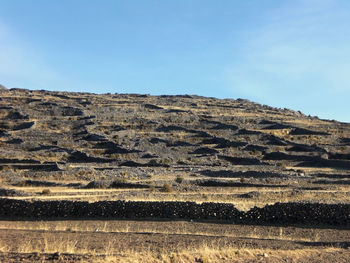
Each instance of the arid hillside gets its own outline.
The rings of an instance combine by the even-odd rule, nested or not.
[[[287,109],[278,109],[241,99],[220,99],[186,95],[176,96],[157,96],[130,94],[93,94],[0,88],[0,262],[39,262],[242,262],[325,262],[346,262],[349,257],[350,198],[350,124],[307,116],[300,112]]]
[[[177,96],[157,96],[130,94],[96,94],[22,90],[24,89],[2,89],[0,99],[0,152],[1,178],[3,182],[11,185],[44,186],[56,186],[45,181],[60,181],[62,187],[71,182],[91,181],[89,188],[109,188],[109,186],[142,188],[148,186],[155,190],[167,183],[174,188],[185,191],[195,190],[199,187],[261,186],[293,184],[297,188],[304,185],[349,185],[350,157],[350,124],[318,119],[289,109],[278,109],[241,99],[218,99],[187,95]],[[125,194],[125,199],[135,199],[137,192],[129,196]],[[227,196],[221,197],[217,195],[218,201],[228,201]],[[211,200],[215,197],[208,195],[204,199]],[[191,200],[190,196],[185,197],[179,200]],[[325,197],[325,202],[333,202]]]

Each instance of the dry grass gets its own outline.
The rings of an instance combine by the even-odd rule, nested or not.
[[[289,227],[265,226],[224,225],[209,223],[196,223],[184,221],[177,221],[171,222],[161,221],[157,222],[133,221],[115,221],[91,220],[87,221],[81,220],[77,220],[71,221],[67,220],[65,221],[3,221],[0,225],[0,229],[54,232],[94,233],[151,233],[175,235],[189,235],[219,237],[230,237],[260,239],[285,240],[311,242],[317,242],[321,240],[329,240],[332,230],[326,229],[303,228]],[[339,242],[345,241],[349,238],[350,234],[347,230],[337,230],[337,235],[334,239]]]
[[[250,247],[236,247],[232,244],[228,244],[224,247],[214,243],[216,242],[202,244],[201,246],[182,249],[175,251],[164,249],[158,251],[154,251],[147,247],[140,249],[130,248],[126,250],[120,251],[116,249],[117,241],[112,240],[105,244],[98,250],[94,250],[88,249],[87,241],[83,241],[78,239],[73,239],[43,234],[41,239],[35,240],[33,239],[22,243],[15,247],[9,247],[9,244],[0,243],[0,252],[34,253],[64,253],[80,255],[89,255],[96,258],[95,262],[165,262],[169,263],[192,262],[200,262],[204,263],[208,262],[266,262],[267,258],[269,262],[298,262],[307,262],[304,260],[315,258],[320,259],[320,262],[330,256],[340,254],[350,254],[350,252],[335,248],[284,250],[262,249],[257,249]]]
[[[49,187],[50,194],[41,194],[47,192],[48,187],[10,187],[10,188],[26,192],[29,196],[15,197],[8,197],[11,198],[25,200],[74,200],[94,202],[98,201],[109,200],[142,201],[190,201],[199,203],[206,202],[233,203],[238,209],[246,211],[255,206],[260,207],[278,202],[315,202],[330,203],[349,203],[350,185],[333,185],[329,188],[325,185],[321,185],[322,188],[318,190],[309,190],[297,189],[304,186],[301,181],[293,187],[289,187],[285,188],[276,186],[277,187],[203,187],[198,189],[182,191],[181,189],[171,188],[171,184],[163,184],[170,187],[161,189],[155,187],[148,189],[75,189],[63,187]],[[251,192],[257,192],[258,195],[248,198],[244,198],[240,196]],[[306,183],[304,187],[309,187]]]
[[[308,262],[312,258],[319,258],[321,263],[323,258],[327,258],[322,254],[338,254],[341,250],[332,248],[323,250],[311,249],[283,250],[275,251],[277,250],[259,249],[245,248],[241,249],[231,248],[214,248],[210,246],[205,246],[196,250],[190,251],[181,251],[181,252],[168,255],[162,258],[166,262],[201,262],[205,263],[214,262],[281,262]]]

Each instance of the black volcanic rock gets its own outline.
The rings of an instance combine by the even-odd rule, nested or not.
[[[350,146],[350,138],[341,138],[341,142],[347,144],[349,144]]]
[[[174,125],[170,125],[168,126],[164,126],[157,129],[156,130],[156,131],[161,132],[166,132],[181,131],[187,131],[187,128],[182,127],[180,126]]]
[[[308,203],[276,203],[272,205],[267,205],[261,208],[255,207],[245,212],[238,210],[233,204],[225,203],[213,203],[205,202],[200,204],[193,202],[143,202],[138,201],[134,202],[130,201],[101,201],[92,203],[80,201],[36,201],[32,202],[28,201],[4,198],[0,198],[0,219],[16,219],[43,220],[59,218],[80,219],[95,219],[99,218],[114,219],[145,219],[149,218],[162,219],[202,220],[218,221],[243,224],[266,225],[274,224],[281,225],[287,225],[328,226],[338,226],[346,228],[350,226],[350,204],[326,204],[322,203],[318,204]],[[253,194],[250,196],[240,196],[244,198],[253,198],[257,196]],[[346,247],[349,247],[348,241]]]
[[[80,151],[76,151],[71,153],[68,159],[69,162],[76,163],[86,163],[92,162],[101,163],[110,162],[111,160],[103,158],[95,157],[91,157],[86,154],[86,153]]]
[[[264,129],[286,129],[293,128],[289,125],[287,125],[279,123],[275,123],[275,124],[270,125],[263,128]]]
[[[15,131],[21,130],[28,129],[32,128],[34,126],[35,122],[24,122],[20,123],[3,123],[1,124],[0,122],[0,129],[5,129]]]
[[[159,158],[157,157],[159,156],[155,155],[148,153],[147,153],[143,155],[142,154],[141,158],[146,158],[144,159],[153,158]]]
[[[82,109],[71,107],[59,107],[53,106],[49,112],[51,115],[56,116],[82,116],[84,113]]]
[[[95,180],[90,182],[83,188],[92,189],[100,189],[109,188],[111,183],[110,181],[102,180]]]
[[[317,131],[310,130],[302,128],[295,128],[289,133],[292,135],[330,135],[329,133]]]
[[[10,112],[6,117],[7,119],[16,120],[27,120],[30,118],[26,115],[22,115],[20,112],[14,111],[16,112]]]
[[[20,196],[25,196],[29,195],[27,194],[23,191],[12,189],[10,189],[0,188],[0,196],[4,196],[8,197],[9,196],[13,197]]]
[[[266,125],[272,125],[276,124],[276,122],[267,120],[263,119],[265,120],[261,120],[259,123],[259,124]]]
[[[309,146],[311,145],[293,144],[295,145],[291,147],[286,149],[286,151],[303,152],[327,152],[322,148],[318,147],[314,145]]]
[[[235,165],[260,165],[265,164],[259,160],[260,159],[252,158],[240,157],[222,156],[218,156],[219,158],[227,161]]]
[[[185,113],[189,111],[186,111],[178,109],[170,109],[166,112],[169,113]]]
[[[15,139],[12,139],[6,142],[9,144],[19,144],[23,143],[23,140],[18,138],[13,138]]]
[[[96,134],[90,134],[82,138],[83,140],[90,141],[106,141],[107,139],[103,136]]]
[[[264,145],[272,145],[285,146],[289,144],[289,143],[282,139],[276,136],[272,135],[265,135],[262,137],[262,141],[266,144]]]
[[[142,164],[132,161],[127,161],[125,162],[124,162],[120,164],[119,165],[119,166],[134,167],[140,167],[145,165],[143,164]]]
[[[291,110],[274,108],[246,100],[220,99],[197,96],[157,96],[133,94],[99,94],[17,89],[2,89],[0,105],[0,161],[8,181],[17,170],[28,171],[28,176],[40,177],[63,176],[70,176],[69,167],[74,167],[73,178],[91,181],[98,178],[112,177],[121,173],[129,173],[132,178],[147,178],[148,174],[172,174],[187,173],[189,169],[207,170],[210,166],[215,175],[216,169],[236,171],[231,177],[241,176],[245,177],[250,175],[254,178],[265,177],[284,177],[286,166],[296,171],[300,167],[330,168],[329,175],[344,175],[349,168],[349,144],[350,124],[313,118]],[[85,168],[94,167],[94,173],[85,172]],[[292,176],[304,173],[289,171]]]
[[[333,159],[346,160],[350,160],[350,154],[344,154],[336,153],[332,153],[328,155],[328,159]]]
[[[40,161],[29,159],[18,159],[12,158],[14,159],[6,158],[1,158],[0,160],[0,164],[6,164],[10,163],[17,164],[40,164]]]
[[[150,104],[145,104],[144,107],[148,109],[160,110],[164,108],[161,107],[156,105]]]
[[[251,177],[258,178],[266,178],[281,177],[286,176],[281,173],[268,172],[264,171],[247,171],[243,172],[241,171],[221,170],[215,171],[207,170],[200,171],[200,173],[204,176],[210,177],[225,178],[247,178]]]
[[[183,141],[177,141],[173,142],[167,142],[167,147],[179,147],[190,146],[194,146],[193,144]]]
[[[252,144],[248,145],[245,147],[244,146],[244,150],[249,151],[258,151],[265,152],[268,148],[269,147],[259,145],[255,145]]]
[[[244,129],[240,129],[242,130],[239,130],[237,134],[240,135],[257,135],[261,134],[261,132]]]
[[[189,154],[215,154],[220,153],[216,150],[211,148],[203,147],[201,148],[199,148]]]
[[[150,141],[150,143],[155,144],[159,143],[163,143],[170,144],[169,141],[163,139],[157,138],[152,138]]]
[[[216,123],[218,124],[210,129],[217,130],[237,130],[238,128],[239,127],[235,125],[220,123]]]

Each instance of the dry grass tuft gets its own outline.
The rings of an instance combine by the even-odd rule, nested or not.
[[[162,190],[165,192],[170,193],[174,191],[173,186],[170,184],[167,183],[163,185]]]

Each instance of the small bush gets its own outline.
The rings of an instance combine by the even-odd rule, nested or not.
[[[148,186],[149,184],[149,189],[152,193],[153,192],[156,190],[156,186],[155,186],[154,182],[149,182]]]
[[[28,186],[28,184],[26,180],[22,180],[22,181],[17,182],[15,185],[19,187],[23,187]]]
[[[177,183],[181,184],[184,180],[185,179],[181,176],[177,176],[176,181],[175,179],[176,183]]]
[[[11,165],[7,166],[4,166],[0,167],[0,170],[4,172],[11,171],[15,170],[14,169]]]
[[[128,183],[128,180],[125,178],[118,178],[113,182],[116,184]]]
[[[8,166],[1,166],[0,169],[0,171],[2,171],[6,172],[8,170]]]
[[[163,191],[166,192],[173,192],[173,186],[170,184],[165,183],[162,188]]]
[[[245,178],[240,178],[240,182],[243,183],[248,183],[248,180]]]
[[[142,189],[149,188],[149,185],[135,182],[129,182],[125,179],[124,178],[121,178],[117,179],[110,184],[110,188],[133,188]]]
[[[41,193],[43,195],[48,195],[52,193],[50,189],[43,189]]]
[[[159,162],[164,165],[171,163],[169,162],[171,162],[170,159],[164,158],[166,159],[163,159]]]
[[[85,186],[85,188],[92,189],[96,188],[98,189],[109,188],[110,184],[110,182],[106,180],[95,180],[93,181],[92,181]]]
[[[260,155],[260,152],[257,150],[255,149],[249,153],[251,153],[251,155],[256,156]]]

